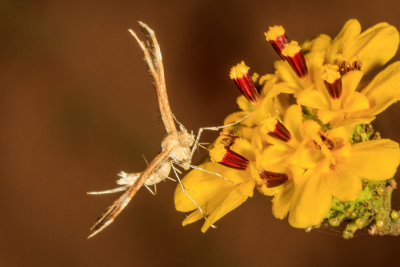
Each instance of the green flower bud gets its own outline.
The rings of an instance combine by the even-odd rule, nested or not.
[[[331,218],[329,219],[329,223],[331,226],[335,227],[339,226],[341,222],[339,218],[335,217],[336,218]]]
[[[376,224],[377,228],[382,229],[385,225],[385,224],[383,220],[380,220],[376,221]]]
[[[377,194],[381,196],[383,196],[386,192],[386,188],[381,186],[382,187],[378,187],[377,190]]]
[[[343,230],[343,235],[342,235],[344,239],[349,239],[353,238],[353,232],[352,232],[345,230],[344,232]]]
[[[363,228],[365,224],[366,221],[364,219],[360,218],[358,218],[355,222],[356,226],[359,228]]]
[[[394,210],[393,209],[391,213],[391,217],[393,220],[397,220],[398,219],[400,215],[398,211]]]

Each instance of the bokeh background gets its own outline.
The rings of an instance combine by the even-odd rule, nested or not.
[[[220,125],[227,114],[237,109],[235,102],[238,91],[228,77],[229,67],[243,59],[258,73],[273,72],[273,61],[278,58],[263,37],[267,26],[278,24],[284,25],[292,39],[303,41],[322,32],[334,36],[348,18],[359,18],[364,28],[385,20],[400,29],[399,1],[341,1],[269,1],[151,1],[32,1],[2,0],[0,4],[0,145],[0,266],[351,266],[387,266],[397,262],[400,238],[359,236],[351,240],[343,240],[336,232],[325,230],[306,233],[272,217],[270,201],[257,194],[217,223],[218,228],[201,234],[200,223],[184,227],[180,226],[184,215],[174,210],[173,195],[176,183],[170,182],[158,185],[158,194],[155,198],[145,190],[141,190],[128,207],[111,226],[93,239],[86,240],[89,228],[104,209],[115,199],[116,195],[88,196],[87,191],[112,188],[119,170],[140,171],[146,166],[141,154],[151,160],[159,151],[161,140],[165,134],[158,110],[156,95],[142,58],[142,52],[127,31],[130,26],[138,29],[136,21],[141,19],[155,30],[163,52],[169,96],[173,112],[187,128],[195,130],[202,126]],[[400,142],[399,103],[388,109],[374,124],[384,136]],[[399,193],[395,193],[394,206],[400,208]],[[212,141],[213,134],[204,138]]]

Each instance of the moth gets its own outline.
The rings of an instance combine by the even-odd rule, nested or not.
[[[217,131],[221,129],[235,124],[240,121],[226,125],[217,127],[206,127],[200,128],[196,136],[192,132],[188,132],[184,126],[176,120],[170,108],[165,81],[163,61],[160,47],[153,30],[144,23],[139,21],[140,28],[146,37],[145,42],[141,41],[132,29],[128,30],[138,43],[144,54],[144,59],[149,69],[149,73],[153,79],[157,94],[158,102],[162,120],[166,130],[166,135],[162,141],[161,146],[161,151],[147,166],[143,172],[133,173],[129,174],[124,172],[119,173],[120,178],[117,182],[121,187],[109,190],[96,192],[88,192],[88,194],[101,194],[112,193],[120,191],[125,191],[109,208],[108,207],[97,221],[90,229],[91,233],[88,238],[91,238],[112,223],[143,185],[148,186],[155,185],[163,180],[167,179],[172,169],[184,193],[190,198],[204,216],[203,210],[187,192],[179,178],[177,166],[187,170],[192,168],[211,173],[223,178],[231,183],[229,179],[219,174],[208,171],[191,164],[193,155],[199,145],[200,136],[204,130],[212,130]],[[176,126],[175,120],[179,127]]]

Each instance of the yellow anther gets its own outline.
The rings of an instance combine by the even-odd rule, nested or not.
[[[291,41],[290,43],[286,44],[282,50],[282,55],[286,57],[294,57],[295,55],[301,51],[301,49],[297,42],[295,41]]]
[[[279,37],[285,34],[285,31],[283,27],[281,26],[272,26],[271,28],[270,26],[268,32],[265,33],[266,39],[268,41],[273,41],[277,39]]]
[[[322,79],[331,84],[335,82],[337,80],[341,78],[341,76],[339,72],[339,68],[337,65],[327,64],[328,65],[324,65],[323,68]]]
[[[261,129],[262,133],[267,134],[270,132],[274,132],[276,128],[277,120],[274,118],[272,117],[268,117],[270,118],[267,118],[260,123],[262,124]]]
[[[211,149],[209,154],[210,156],[211,161],[215,162],[219,162],[222,161],[222,160],[226,154],[226,150],[227,151],[224,145],[218,142],[219,143],[216,143],[214,147]]]
[[[242,62],[232,67],[230,71],[230,78],[233,79],[239,79],[246,75],[248,73],[249,69],[249,68],[242,60]]]

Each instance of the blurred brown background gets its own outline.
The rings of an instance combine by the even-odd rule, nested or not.
[[[229,67],[243,58],[256,71],[262,73],[273,71],[273,61],[278,58],[263,37],[267,26],[281,24],[285,26],[291,38],[301,41],[320,33],[335,35],[348,18],[359,18],[364,28],[384,20],[400,28],[399,1],[267,1],[24,1],[2,0],[0,4],[0,77],[1,81],[0,112],[0,158],[0,266],[340,266],[384,266],[398,262],[400,238],[359,236],[349,241],[330,231],[314,231],[308,234],[272,217],[270,201],[258,194],[217,223],[218,228],[202,235],[199,223],[181,228],[184,215],[174,210],[173,194],[176,184],[170,181],[159,185],[156,198],[142,189],[130,205],[109,228],[91,240],[86,240],[89,227],[117,195],[87,196],[86,191],[112,188],[119,170],[138,171],[146,166],[141,154],[151,159],[158,153],[164,132],[158,110],[156,96],[138,46],[126,30],[131,26],[138,30],[136,20],[143,20],[156,31],[163,52],[169,95],[173,112],[187,128],[195,130],[202,126],[220,125],[226,115],[236,109],[235,100],[238,92],[228,77]],[[400,107],[397,103],[374,122],[383,135],[400,142],[398,118]],[[395,207],[400,208],[399,193],[395,192]]]

